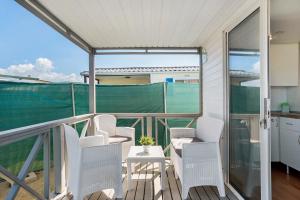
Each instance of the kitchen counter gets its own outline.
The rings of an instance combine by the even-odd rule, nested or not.
[[[285,117],[289,118],[300,119],[300,112],[293,112],[293,111],[289,113],[283,113],[279,111],[271,111],[271,116],[274,117]]]

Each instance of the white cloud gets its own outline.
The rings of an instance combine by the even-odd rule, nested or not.
[[[260,61],[258,61],[252,65],[252,72],[256,73],[260,73]]]
[[[11,65],[7,67],[0,67],[0,73],[3,74],[9,75],[24,76],[29,76],[34,77],[53,82],[82,82],[82,78],[74,73],[68,74],[58,73],[54,71],[54,67],[53,63],[50,59],[46,58],[37,58],[34,64],[30,63]]]

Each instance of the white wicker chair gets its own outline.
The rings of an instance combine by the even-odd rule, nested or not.
[[[219,144],[221,135],[223,131],[224,123],[223,121],[212,118],[204,117],[197,120],[197,129],[189,128],[170,128],[171,146],[171,160],[175,169],[175,176],[180,179],[182,186],[182,199],[187,199],[189,188],[196,186],[201,186],[208,185],[217,186],[220,196],[225,198],[224,179],[223,181],[222,165],[220,153],[220,148]]]
[[[122,198],[122,171],[121,148],[121,144],[102,145],[104,144],[104,140],[103,136],[91,136],[79,138],[76,130],[67,125],[63,125],[65,134],[67,150],[67,155],[68,179],[67,184],[68,192],[71,192],[74,200],[82,200],[86,195],[106,189],[114,189],[115,193],[114,194],[116,198]]]
[[[104,115],[98,115],[94,117],[94,122],[96,129],[96,135],[103,135],[105,139],[105,144],[120,143],[122,144],[122,159],[124,162],[127,158],[129,151],[130,147],[135,145],[135,129],[130,127],[118,127],[116,126],[117,122],[116,116],[107,114],[102,114]]]

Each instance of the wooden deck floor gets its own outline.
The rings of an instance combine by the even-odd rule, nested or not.
[[[131,183],[131,189],[127,189],[127,180],[126,169],[124,165],[123,182],[123,195],[124,199],[129,200],[160,200],[164,199],[169,200],[181,200],[181,186],[180,181],[175,179],[173,168],[168,161],[166,165],[167,177],[167,183],[165,191],[161,191],[160,179],[160,175],[158,165],[154,164],[142,165],[136,166],[136,170],[134,176],[133,174],[133,179]],[[216,187],[205,186],[207,187],[197,187],[190,189],[188,198],[192,200],[216,200],[220,199],[233,200],[237,200],[233,193],[226,187],[226,198],[220,198]],[[112,199],[113,194],[113,190],[106,190],[102,192],[97,192],[85,198],[87,200],[105,200]]]

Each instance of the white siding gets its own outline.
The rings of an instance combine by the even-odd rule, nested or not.
[[[236,25],[255,10],[259,2],[258,0],[245,0],[243,6],[238,7],[235,13],[233,13],[226,23],[216,31],[211,37],[207,39],[203,46],[207,50],[208,59],[207,63],[204,64],[203,69],[203,114],[209,116],[216,117],[220,119],[224,119],[225,105],[224,100],[225,96],[224,85],[224,81],[225,75],[224,70],[224,51],[223,47],[224,39],[224,30],[227,30],[232,27],[232,28]]]
[[[175,80],[198,80],[199,78],[199,72],[175,72],[171,73],[151,73],[150,75],[151,83],[164,82],[165,82],[166,78],[173,78]]]
[[[223,90],[223,84],[224,80],[223,73],[224,75],[223,68],[223,45],[222,32],[220,32],[211,40],[207,43],[205,47],[208,53],[208,61],[204,64],[203,69],[203,114],[206,115],[223,119],[224,113],[224,105],[223,101],[224,97]]]

